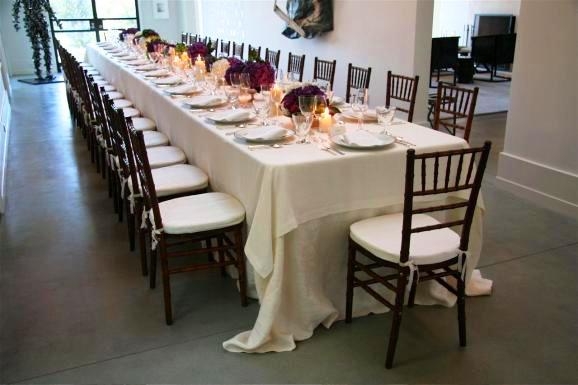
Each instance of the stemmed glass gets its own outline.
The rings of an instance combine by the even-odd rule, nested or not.
[[[295,132],[299,139],[298,143],[307,143],[307,136],[310,130],[311,126],[311,121],[308,120],[306,116],[294,114],[292,116],[292,120],[295,127]]]
[[[364,88],[360,88],[353,96],[353,101],[351,106],[353,111],[357,113],[358,119],[358,129],[361,130],[363,126],[364,113],[368,110],[368,106],[369,100],[368,90]]]
[[[317,107],[317,96],[299,96],[298,99],[299,109],[303,116],[305,116],[308,124],[310,123],[313,115]]]
[[[210,73],[205,76],[205,80],[207,85],[207,89],[210,93],[211,95],[215,95],[215,93],[217,86],[217,82],[218,80],[216,76],[217,75],[211,74]]]
[[[282,89],[279,85],[275,84],[271,90],[270,94],[271,98],[271,99],[275,105],[276,109],[275,110],[276,116],[279,116],[280,106],[281,102],[283,98],[283,93]]]
[[[239,87],[229,86],[225,86],[224,89],[226,97],[227,95],[228,100],[231,105],[231,109],[235,109],[236,107],[236,103],[240,94],[240,89]]]
[[[265,126],[269,124],[267,119],[270,109],[270,105],[269,100],[263,97],[255,97],[253,101],[253,106],[255,111],[261,120],[263,126]]]

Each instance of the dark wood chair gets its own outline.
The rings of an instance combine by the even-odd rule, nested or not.
[[[294,55],[289,51],[288,60],[287,75],[290,79],[293,75],[293,79],[302,82],[303,80],[303,76],[305,59],[305,55]]]
[[[432,38],[432,43],[430,65],[430,70],[429,87],[432,88],[432,80],[435,71],[437,78],[437,82],[440,83],[441,70],[452,70],[453,81],[453,85],[455,85],[457,72],[456,72],[458,61],[459,41],[459,37],[446,37]]]
[[[238,44],[235,42],[233,42],[232,45],[232,56],[242,60],[244,59],[244,43]]]
[[[329,60],[322,60],[315,57],[314,63],[314,67],[313,80],[323,80],[329,83],[331,89],[333,89],[334,84],[334,80],[336,68],[336,60],[331,61]]]
[[[190,34],[185,32],[181,33],[181,43],[185,44],[189,44],[189,38]]]
[[[393,319],[390,334],[385,367],[392,368],[399,332],[407,285],[410,289],[408,305],[413,307],[419,271],[419,282],[434,280],[458,297],[459,344],[466,347],[465,294],[465,276],[470,230],[481,185],[491,146],[491,142],[486,142],[483,147],[448,151],[418,154],[412,149],[407,150],[405,185],[405,196],[403,213],[386,215],[357,222],[350,226],[346,303],[346,323],[352,322],[353,293],[355,287],[360,287],[391,310]],[[469,199],[456,203],[436,204],[426,200],[434,195],[469,190]],[[441,213],[460,208],[459,219],[441,222],[426,214],[436,212]],[[395,293],[395,302],[391,302],[371,287],[375,284],[381,285]],[[446,281],[445,276],[457,279],[457,289]],[[459,235],[450,228],[462,226]],[[357,253],[362,254],[366,259],[357,259]],[[393,273],[383,271],[383,268],[393,269]],[[425,177],[433,172],[433,179]],[[360,271],[364,276],[355,276]],[[421,200],[414,203],[414,198]]]
[[[215,50],[214,51],[215,56],[219,47],[219,39],[212,40],[214,39],[209,38],[207,44],[210,45],[211,51]]]
[[[223,40],[221,40],[221,44],[219,52],[219,56],[222,56],[229,57],[230,54],[231,42],[226,42]]]
[[[346,89],[346,102],[349,103],[351,95],[351,89],[360,89],[364,88],[367,89],[369,88],[371,73],[371,67],[365,68],[354,66],[350,62],[348,66],[348,71]]]
[[[396,106],[397,110],[407,113],[409,122],[413,122],[413,117],[418,86],[419,80],[419,76],[411,77],[394,74],[388,70],[387,77],[386,101],[385,104],[386,108],[389,108],[391,104],[391,100],[393,99],[409,103],[408,108]]]
[[[242,306],[247,306],[245,257],[243,247],[242,229],[244,225],[245,211],[241,203],[232,196],[222,193],[207,193],[166,200],[159,203],[153,178],[149,165],[142,132],[131,130],[129,134],[135,158],[146,214],[145,220],[151,235],[151,256],[150,267],[151,281],[153,288],[156,275],[157,257],[156,249],[159,248],[164,298],[165,318],[168,325],[173,323],[170,276],[174,274],[218,268],[223,275],[225,266],[233,266],[237,268],[239,288]],[[169,259],[176,257],[204,255],[217,252],[218,258],[183,266],[173,267],[169,265]],[[213,240],[217,240],[217,246],[213,246]],[[185,251],[187,245],[192,247]]]
[[[459,129],[464,131],[463,138],[469,142],[470,135],[479,88],[468,89],[455,86],[441,82],[438,86],[437,93],[435,98],[434,117],[433,129],[438,130],[443,127],[452,135],[456,135],[456,131]]]
[[[249,59],[253,57],[259,58],[260,60],[261,56],[261,47],[256,47],[249,44],[248,47],[248,57]]]
[[[281,50],[273,51],[275,50],[270,50],[266,47],[265,56],[265,61],[269,63],[270,65],[276,69],[280,68],[279,67],[280,55]]]

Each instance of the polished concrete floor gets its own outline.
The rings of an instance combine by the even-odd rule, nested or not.
[[[70,125],[62,84],[31,86],[13,82],[14,90],[12,130],[9,153],[7,211],[0,224],[0,383],[26,382],[41,383],[451,383],[574,383],[578,381],[577,291],[578,222],[533,205],[495,187],[495,158],[503,140],[505,115],[477,117],[474,128],[476,143],[488,138],[495,140],[495,151],[484,186],[487,215],[481,271],[495,282],[493,295],[467,300],[469,344],[464,350],[458,347],[455,309],[419,306],[404,313],[395,369],[386,371],[383,366],[391,316],[387,314],[356,319],[350,326],[338,321],[329,331],[320,327],[311,339],[300,343],[294,352],[256,355],[227,353],[220,344],[240,331],[250,328],[259,308],[256,301],[241,309],[233,282],[212,272],[184,275],[175,280],[174,295],[178,320],[171,328],[164,325],[161,290],[150,291],[139,271],[137,254],[128,251],[125,226],[116,222],[104,183],[91,166],[82,138]]]

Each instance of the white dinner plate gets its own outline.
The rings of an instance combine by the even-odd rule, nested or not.
[[[377,143],[373,145],[362,145],[350,143],[345,140],[344,139],[343,135],[338,135],[331,137],[331,141],[336,144],[340,146],[352,149],[380,149],[388,146],[395,142],[395,138],[391,136],[381,133],[370,133],[377,139]]]
[[[233,124],[246,122],[255,119],[256,115],[253,111],[247,111],[248,113],[241,117],[236,118],[234,117],[231,118],[230,115],[235,111],[240,111],[238,110],[228,110],[216,112],[206,117],[210,121],[214,123],[225,124]]]
[[[294,136],[294,132],[288,129],[284,129],[285,131],[284,135],[281,137],[273,139],[249,138],[247,138],[247,134],[252,130],[259,129],[261,128],[251,128],[249,129],[245,129],[239,130],[234,133],[235,138],[236,138],[249,143],[272,143],[286,140]]]
[[[147,72],[154,71],[158,69],[158,67],[156,64],[152,63],[148,64],[142,65],[140,65],[136,67],[135,68],[136,71],[141,72]]]
[[[164,90],[167,93],[171,95],[190,95],[201,92],[202,88],[189,84],[182,84],[184,85],[180,85],[173,87],[168,88]]]
[[[146,65],[148,64],[152,64],[149,60],[145,59],[135,59],[137,60],[133,60],[126,63],[127,65],[135,67],[140,66]]]
[[[223,105],[228,101],[226,97],[221,96],[199,95],[200,96],[195,96],[188,99],[184,101],[184,105],[190,108],[210,108]]]
[[[377,120],[377,116],[375,110],[367,110],[363,115],[363,121],[366,122],[376,122]],[[346,110],[341,112],[341,115],[345,118],[349,120],[353,120],[357,121],[359,116],[359,114],[358,113],[353,111],[354,110]]]
[[[183,81],[182,79],[176,76],[168,76],[170,77],[165,77],[159,78],[152,80],[152,84],[153,83],[157,85],[176,85],[182,83]]]
[[[141,59],[139,56],[132,55],[128,55],[130,56],[123,57],[119,59],[120,61],[125,62],[130,62],[137,61]]]
[[[128,53],[124,52],[119,52],[117,53],[112,53],[112,56],[116,58],[123,58],[131,56]]]
[[[146,73],[145,76],[148,77],[154,78],[163,77],[169,76],[171,74],[168,70],[164,69],[156,69],[158,70],[151,71]]]

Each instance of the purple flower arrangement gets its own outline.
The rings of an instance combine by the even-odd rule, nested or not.
[[[325,93],[318,87],[313,85],[309,85],[307,86],[299,87],[292,90],[285,95],[281,103],[284,110],[291,114],[300,114],[299,101],[299,96],[316,96],[325,97]]]
[[[159,52],[164,51],[169,48],[174,47],[174,45],[167,42],[159,38],[160,39],[155,39],[150,41],[146,43],[147,52],[150,53]]]
[[[119,39],[120,41],[124,41],[127,35],[134,35],[139,32],[139,29],[137,28],[129,28],[127,29],[123,29],[119,34]]]
[[[198,56],[200,56],[204,59],[210,53],[208,48],[204,43],[200,42],[196,42],[188,46],[188,54],[192,61],[196,60]]]
[[[269,63],[262,61],[250,61],[244,62],[236,58],[230,57],[232,58],[228,58],[230,66],[225,73],[225,79],[230,84],[231,75],[236,74],[245,73],[249,74],[250,82],[251,89],[259,90],[262,84],[271,84],[274,82],[275,74],[274,70]]]

